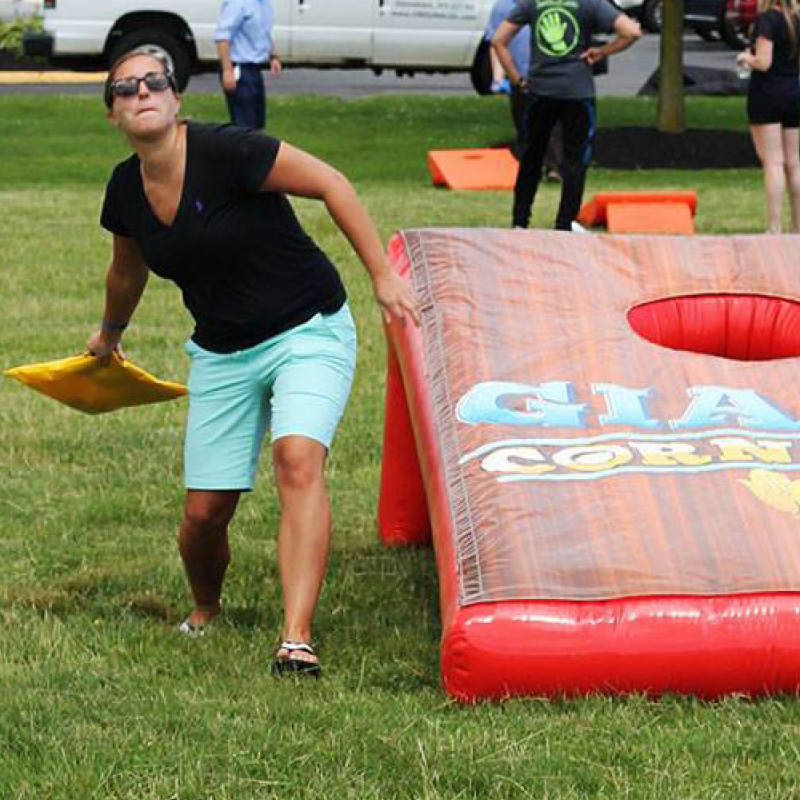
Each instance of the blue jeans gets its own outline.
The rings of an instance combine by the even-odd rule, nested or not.
[[[231,122],[236,125],[262,130],[265,126],[266,111],[265,86],[260,64],[241,64],[237,66],[241,72],[235,89],[231,92],[225,91],[225,97],[229,111]]]

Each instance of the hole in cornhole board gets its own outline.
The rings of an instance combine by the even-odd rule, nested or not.
[[[675,350],[691,352],[745,361],[766,361],[800,356],[800,302],[774,296],[726,293],[669,297],[637,305],[629,310],[627,316],[631,328],[639,335],[651,343]]]

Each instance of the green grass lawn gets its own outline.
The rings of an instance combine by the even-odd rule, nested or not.
[[[227,586],[225,618],[205,640],[185,641],[174,633],[189,601],[174,542],[181,501],[181,443],[185,400],[88,418],[3,379],[0,385],[0,798],[19,800],[243,800],[273,798],[798,798],[800,703],[791,699],[702,703],[690,699],[594,698],[571,702],[531,700],[463,707],[447,701],[438,682],[438,609],[436,579],[430,551],[386,551],[376,541],[375,516],[381,447],[384,345],[378,316],[364,272],[318,204],[296,203],[305,224],[342,270],[362,339],[356,385],[329,462],[335,529],[330,573],[321,600],[316,632],[326,674],[320,683],[277,683],[268,673],[281,622],[274,542],[278,508],[265,457],[256,491],[244,499],[232,530],[234,557]],[[80,352],[100,315],[110,239],[97,225],[104,180],[126,149],[105,122],[99,98],[2,95],[0,99],[0,334],[2,367]],[[332,162],[352,178],[386,238],[396,229],[418,226],[507,226],[510,207],[509,193],[453,193],[431,188],[424,155],[432,147],[481,146],[510,138],[507,108],[501,99],[400,97],[345,100],[288,96],[268,101],[272,132]],[[758,170],[721,172],[593,172],[587,189],[696,187],[702,233],[753,232],[762,229],[761,179]],[[188,364],[181,345],[192,329],[174,288],[154,278],[125,341],[129,357],[165,378],[185,380]],[[691,126],[745,128],[742,100],[691,100]],[[603,100],[601,125],[649,124],[655,117],[653,100]],[[224,106],[217,96],[190,96],[185,111],[195,119],[222,119]],[[558,189],[547,185],[537,203],[534,224],[550,226]]]

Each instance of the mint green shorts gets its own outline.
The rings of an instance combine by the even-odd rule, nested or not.
[[[190,400],[184,452],[185,486],[191,490],[252,490],[263,438],[270,428],[272,441],[291,435],[307,436],[329,448],[342,415],[351,389],[356,357],[356,331],[347,303],[339,311],[329,315],[318,314],[308,321],[251,348],[228,354],[211,353],[190,341],[184,346],[191,359],[188,387]]]

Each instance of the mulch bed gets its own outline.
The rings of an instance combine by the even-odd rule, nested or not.
[[[630,127],[626,128],[597,128],[592,166],[610,169],[744,169],[760,166],[750,134],[744,131],[711,130],[696,128],[680,133],[663,133],[653,128]],[[500,142],[489,147],[508,147],[515,157],[519,158],[517,142]]]
[[[749,132],[709,129],[690,129],[681,134],[663,133],[652,127],[618,127],[597,129],[592,166],[614,169],[739,169],[760,167]],[[491,147],[507,147],[518,157],[516,142],[502,142]]]
[[[649,127],[598,128],[593,162],[596,166],[615,169],[729,169],[759,167],[758,161],[749,132],[705,129],[691,129],[681,134],[668,134]]]

